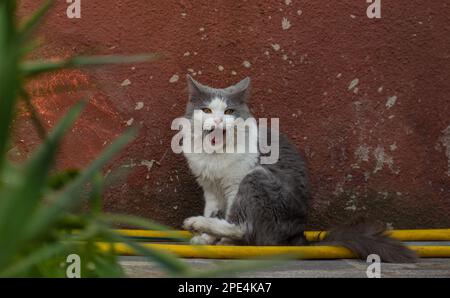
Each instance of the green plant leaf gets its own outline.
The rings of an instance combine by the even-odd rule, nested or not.
[[[118,214],[100,214],[99,217],[104,222],[108,223],[108,225],[115,224],[124,224],[142,228],[152,230],[167,231],[168,233],[167,237],[172,239],[178,241],[184,242],[189,241],[189,238],[183,237],[178,234],[177,231],[173,231],[173,235],[170,235],[171,228],[140,217],[130,215]]]
[[[92,224],[86,227],[83,231],[74,236],[69,234],[62,234],[59,241],[49,242],[40,242],[41,246],[34,248],[33,251],[7,268],[0,271],[0,277],[7,277],[24,276],[32,267],[36,267],[47,260],[58,255],[63,255],[74,252],[76,247],[80,241],[88,241],[95,238],[99,232],[98,225]]]
[[[1,37],[13,37],[15,33],[15,21],[16,1],[12,0],[3,0],[1,1],[0,2],[0,27]]]
[[[53,164],[59,142],[79,112],[75,107],[58,125],[48,137],[28,94],[24,90],[26,80],[43,73],[69,68],[111,64],[134,63],[152,61],[162,56],[158,54],[152,54],[128,57],[118,56],[77,57],[65,60],[42,60],[21,62],[22,58],[32,52],[40,44],[30,38],[44,18],[53,1],[47,1],[18,28],[17,23],[17,0],[0,0],[0,276],[47,276],[59,277],[64,275],[64,269],[60,265],[61,259],[67,248],[76,250],[86,263],[83,268],[87,276],[122,276],[123,272],[113,252],[101,252],[94,241],[116,241],[111,237],[92,234],[92,226],[104,225],[99,216],[101,203],[101,191],[114,177],[105,181],[99,174],[103,166],[132,139],[134,132],[128,132],[111,145],[92,165],[78,175],[60,175],[49,181],[48,174]],[[17,166],[7,160],[7,155],[11,130],[18,99],[22,95],[44,142],[25,165]],[[153,252],[134,244],[130,240],[120,237],[116,239],[126,241],[138,251],[149,256],[168,268],[169,272],[184,272],[185,268],[174,257],[158,252]],[[87,192],[89,200],[94,204],[94,212],[78,215],[72,209],[79,207]],[[97,271],[85,265],[93,263]],[[91,192],[85,191],[90,182]],[[79,242],[81,235],[85,235],[84,241]],[[134,223],[144,223],[133,218]],[[146,226],[155,226],[145,222]],[[72,233],[76,229],[78,233]]]
[[[79,169],[75,169],[71,168],[73,169],[67,169],[60,171],[56,174],[49,177],[48,182],[48,187],[53,190],[59,190],[66,186],[69,182],[73,180],[79,175]]]
[[[109,146],[89,167],[82,172],[65,188],[55,195],[50,205],[41,207],[35,215],[29,225],[27,233],[27,238],[30,238],[40,234],[42,232],[49,226],[56,221],[66,212],[80,205],[82,196],[80,195],[87,183],[91,181],[96,174],[108,163],[111,158],[133,139],[136,133],[135,129],[130,129]]]
[[[34,106],[32,102],[31,98],[27,92],[26,92],[23,88],[19,90],[20,95],[25,104],[25,105],[29,112],[31,116],[31,118],[39,136],[42,140],[45,139],[47,133],[45,128],[43,125],[39,115]]]
[[[16,1],[8,0],[2,0],[0,3],[0,170],[2,169],[5,159],[5,153],[9,138],[10,127],[13,117],[12,113],[15,106],[19,83],[18,78],[18,67],[17,65],[19,48],[16,40],[15,31],[15,15]]]
[[[20,181],[15,188],[9,189],[7,193],[3,193],[2,201],[0,199],[0,246],[2,249],[2,254],[0,254],[0,268],[7,256],[13,253],[16,249],[15,245],[18,245],[22,239],[22,235],[23,229],[38,205],[42,197],[42,191],[46,186],[46,182],[48,174],[53,165],[56,152],[60,141],[69,127],[73,124],[83,107],[84,103],[80,103],[70,110],[66,116],[61,120],[49,136],[29,160],[23,170],[23,174]],[[11,226],[17,228],[11,230]]]
[[[19,35],[19,42],[21,42],[22,43],[26,41],[43,19],[45,15],[53,4],[54,0],[48,0],[30,17],[29,17],[20,30]]]
[[[152,230],[158,230],[162,231],[171,230],[171,228],[154,222],[150,220],[135,216],[131,215],[123,214],[117,214],[105,213],[100,215],[100,219],[111,224],[115,223],[116,224],[125,224],[135,226]]]
[[[124,277],[125,275],[123,269],[120,265],[117,260],[117,256],[111,255],[106,255],[97,252],[93,257],[93,263],[95,267],[95,275],[100,277],[113,278]]]
[[[190,274],[190,269],[186,264],[182,262],[176,257],[170,254],[156,250],[144,247],[136,242],[126,237],[124,237],[115,232],[110,230],[106,226],[102,230],[103,234],[108,237],[111,242],[123,242],[139,254],[140,254],[146,257],[151,261],[158,263],[164,267],[162,268],[170,274],[177,276],[181,276]]]
[[[95,214],[99,214],[101,213],[102,203],[102,194],[104,186],[104,177],[99,173],[98,173],[94,176],[92,184],[92,190],[89,196],[90,200],[89,199],[91,210],[91,212]]]
[[[135,63],[150,62],[158,59],[163,56],[160,54],[157,53],[153,54],[146,54],[130,56],[112,56],[114,55],[100,56],[76,57],[65,60],[56,61],[44,60],[39,60],[23,62],[21,66],[21,72],[23,76],[29,78],[43,73],[61,70],[67,68],[75,68],[91,66],[95,66],[113,64]]]
[[[0,271],[0,278],[11,277],[26,277],[28,270],[32,267],[37,265],[54,256],[62,254],[70,249],[72,245],[71,243],[61,243],[52,243],[48,245],[41,246],[25,257],[14,263],[9,267],[4,270]]]

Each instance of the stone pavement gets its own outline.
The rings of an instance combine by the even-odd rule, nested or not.
[[[236,277],[272,277],[276,278],[319,277],[356,277],[365,278],[368,264],[359,260],[302,260],[288,261],[277,265],[251,272],[240,273],[232,276]],[[414,264],[395,264],[381,263],[381,277],[389,278],[402,277],[450,277],[450,258],[445,259],[433,258],[428,259],[420,259],[418,263]],[[148,262],[142,257],[121,257],[121,263],[129,277],[166,277],[164,273],[156,264]],[[216,260],[194,259],[186,259],[185,261],[195,269],[200,271],[220,268],[221,264],[225,264],[230,265],[231,262],[238,264],[243,261],[235,260]]]

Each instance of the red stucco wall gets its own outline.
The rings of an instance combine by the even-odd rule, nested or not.
[[[223,88],[249,75],[253,81],[252,109],[257,117],[279,117],[282,129],[305,155],[310,167],[314,198],[310,220],[310,228],[326,227],[358,214],[379,218],[396,227],[437,227],[450,225],[450,6],[446,1],[420,1],[416,0],[382,1],[382,18],[378,20],[366,18],[366,0],[328,1],[197,0],[139,1],[124,0],[120,1],[82,1],[82,19],[67,19],[65,1],[58,1],[39,33],[43,45],[35,57],[54,58],[93,54],[128,54],[159,51],[166,57],[153,63],[67,71],[30,83],[39,112],[49,129],[79,98],[89,99],[89,106],[65,140],[58,162],[59,168],[85,166],[130,124],[142,126],[139,136],[109,167],[116,168],[124,165],[131,170],[129,177],[106,192],[105,206],[108,210],[137,214],[174,226],[178,226],[186,216],[200,214],[203,203],[200,190],[189,173],[183,157],[170,152],[170,139],[176,133],[170,130],[171,120],[183,114],[186,98],[184,74],[190,73],[203,83]],[[39,140],[26,114],[20,114],[16,126],[16,141],[10,154],[21,160],[38,144]],[[21,6],[21,16],[30,13],[41,1],[23,0]],[[282,28],[283,17],[290,22],[290,29]],[[126,79],[132,84],[121,86]],[[359,83],[351,89],[351,82]]]

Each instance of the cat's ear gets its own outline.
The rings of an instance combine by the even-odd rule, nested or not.
[[[187,80],[188,90],[189,100],[191,101],[196,99],[200,99],[203,95],[207,93],[207,87],[203,85],[195,80],[189,75],[186,76]]]
[[[231,86],[227,88],[226,89],[229,94],[229,96],[232,100],[237,101],[243,103],[247,102],[250,97],[251,85],[251,81],[249,77],[246,77],[246,78],[242,80],[238,83],[235,85]]]

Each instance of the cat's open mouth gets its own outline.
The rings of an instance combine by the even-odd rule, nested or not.
[[[211,145],[215,146],[215,145],[219,143],[219,144],[224,142],[226,135],[226,130],[217,128],[214,128],[206,131],[206,135],[210,138]]]

